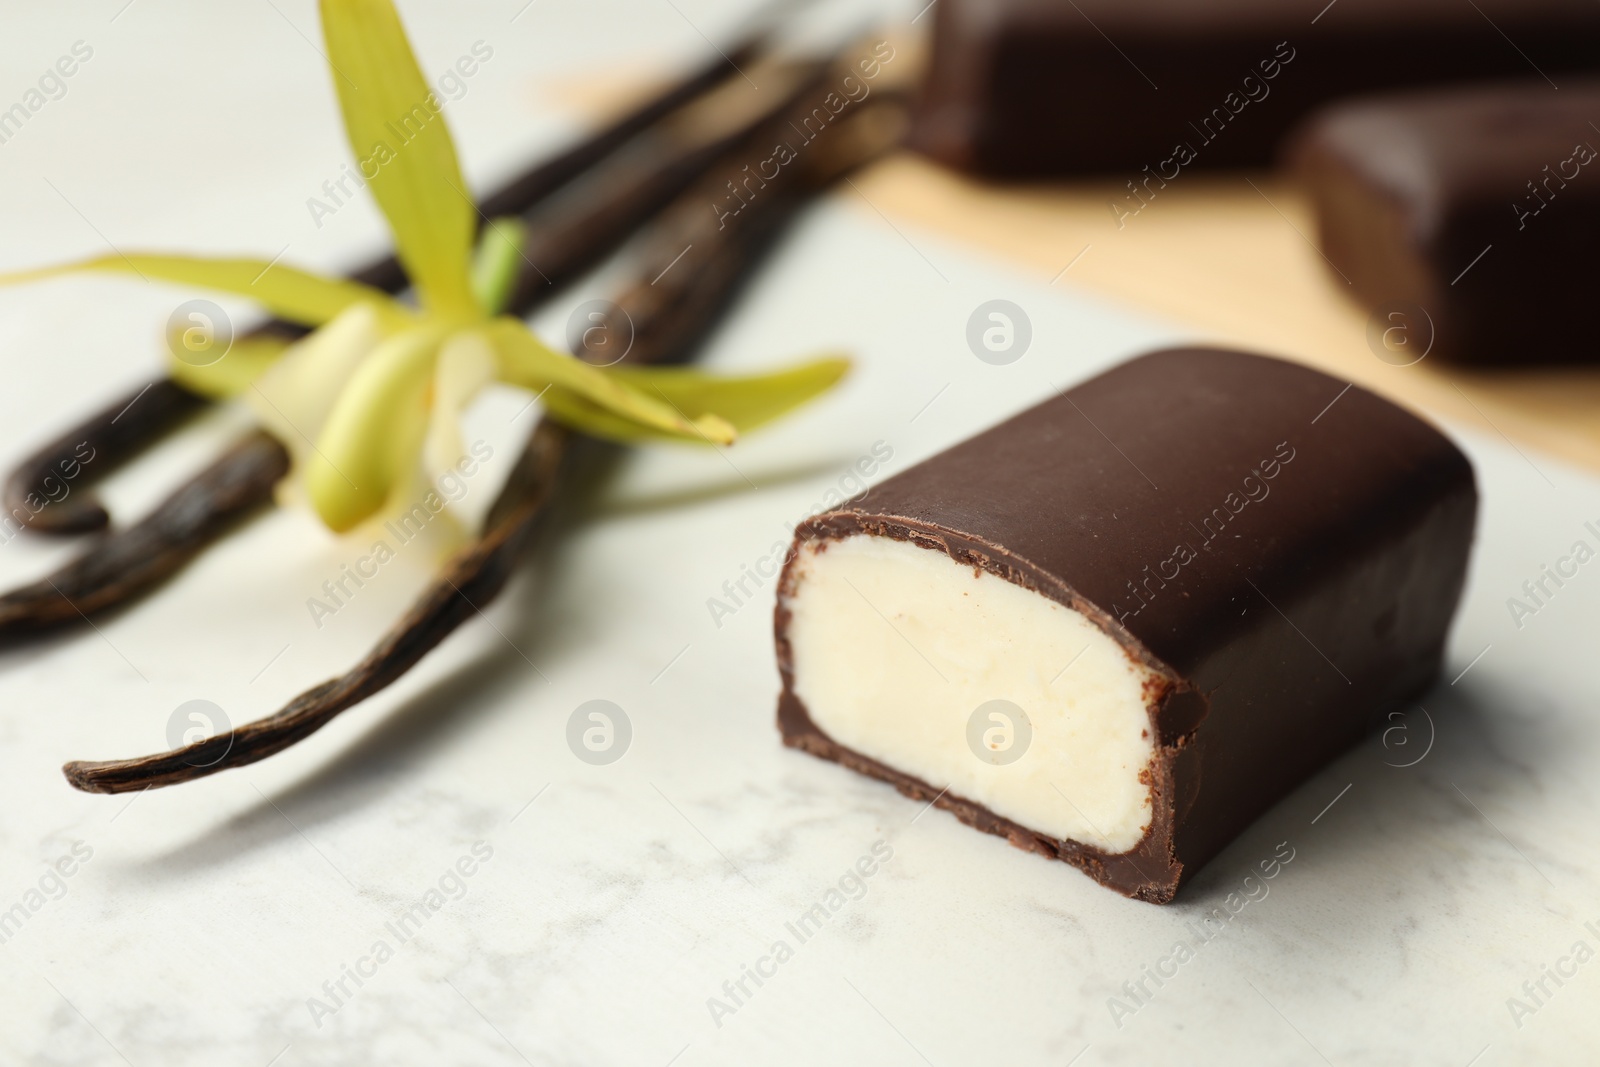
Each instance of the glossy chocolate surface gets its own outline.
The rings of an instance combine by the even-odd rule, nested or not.
[[[1123,856],[1047,837],[843,748],[819,732],[796,693],[783,596],[793,591],[793,562],[781,579],[775,634],[784,689],[777,714],[785,742],[886,780],[1018,845],[1063,859],[1129,896],[1160,903],[1275,801],[1433,683],[1463,584],[1478,505],[1472,468],[1462,453],[1432,426],[1384,399],[1302,366],[1266,357],[1213,349],[1177,349],[1136,358],[886,481],[855,500],[800,525],[797,540],[872,535],[908,540],[1036,591],[1088,616],[1166,680],[1151,721],[1158,743],[1150,771],[1156,810],[1143,843]]]

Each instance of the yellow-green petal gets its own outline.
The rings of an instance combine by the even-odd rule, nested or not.
[[[613,367],[608,373],[644,393],[659,396],[688,418],[711,414],[719,416],[744,433],[772,421],[830,389],[849,371],[849,360],[839,357],[826,357],[772,373],[749,376],[720,376],[685,368]],[[541,400],[554,418],[594,436],[625,442],[663,439],[664,435],[613,415],[583,397],[560,387],[552,387]]]
[[[469,256],[477,221],[476,208],[469,198],[439,100],[423,78],[392,3],[387,0],[321,0],[321,18],[333,80],[342,110],[347,136],[363,176],[390,225],[400,260],[428,310],[459,319],[481,315],[469,284]]]
[[[832,388],[851,370],[849,358],[831,354],[783,369],[754,375],[719,375],[691,368],[617,366],[611,370],[618,379],[644,392],[659,395],[690,417],[713,413],[729,421],[742,433],[772,421]]]
[[[427,430],[434,361],[445,332],[442,327],[431,324],[406,331],[381,343],[361,364],[341,392],[306,463],[305,483],[312,505],[325,524],[337,532],[345,532],[380,510],[396,485],[406,485],[417,463]]]
[[[110,255],[28,271],[0,275],[0,285],[24,283],[85,271],[126,273],[150,279],[230,293],[255,301],[278,317],[306,326],[320,326],[355,304],[370,303],[387,323],[400,325],[412,318],[412,314],[381,290],[352,281],[328,278],[275,262],[251,258],[217,258],[141,253]]]
[[[479,330],[454,334],[443,343],[436,360],[432,385],[428,432],[423,454],[423,467],[432,478],[437,479],[455,467],[467,454],[466,444],[460,432],[460,417],[485,386],[493,381],[497,364],[493,349]]]
[[[275,364],[294,343],[285,337],[263,334],[237,338],[220,361],[204,366],[194,366],[174,356],[169,359],[168,376],[193,392],[218,400],[234,397],[245,391]]]
[[[502,380],[539,392],[557,386],[585,399],[618,420],[658,432],[661,436],[720,444],[730,444],[738,434],[733,425],[715,414],[687,415],[675,409],[670,401],[651,395],[625,383],[619,376],[552,350],[530,332],[520,321],[501,317],[486,327],[486,333],[500,358]],[[588,426],[574,424],[577,429],[588,430]]]
[[[253,383],[244,397],[264,427],[288,447],[298,466],[303,467],[345,384],[352,378],[364,360],[380,345],[387,335],[369,304],[350,308],[334,320],[294,343],[286,353]]]

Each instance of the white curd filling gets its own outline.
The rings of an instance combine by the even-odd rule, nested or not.
[[[943,552],[885,537],[858,535],[839,540],[807,542],[795,562],[795,580],[786,598],[796,692],[820,730],[845,747],[971,801],[1036,832],[1117,853],[1134,849],[1146,832],[1152,813],[1150,786],[1141,779],[1155,751],[1145,683],[1156,676],[1083,614],[991,574],[957,563]]]

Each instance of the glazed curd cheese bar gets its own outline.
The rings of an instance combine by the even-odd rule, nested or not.
[[[1434,682],[1464,579],[1478,505],[1472,468],[1462,453],[1432,425],[1374,394],[1293,363],[1234,351],[1179,348],[1138,357],[801,523],[781,580],[774,628],[782,683],[777,719],[785,743],[888,782],[1020,847],[1064,860],[1127,896],[1161,903],[1272,804]]]
[[[1388,335],[1384,345],[1399,362],[1431,355],[1463,363],[1502,364],[1594,362],[1595,292],[1600,281],[1592,256],[1600,223],[1600,79],[1564,79],[1559,92],[1537,79],[1362,98],[1332,106],[1309,120],[1292,140],[1287,156],[1316,208],[1320,243],[1335,283],[1347,282]]]

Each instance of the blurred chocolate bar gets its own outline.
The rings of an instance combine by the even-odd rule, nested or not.
[[[1022,178],[1114,171],[1153,191],[1192,167],[1256,166],[1269,162],[1283,133],[1310,110],[1340,96],[1459,80],[1542,75],[1559,85],[1573,71],[1600,69],[1600,5],[1590,0],[1009,0],[936,0],[933,52],[925,77],[913,140],[923,152],[957,168],[991,176]]]
[[[1331,107],[1313,118],[1291,140],[1288,159],[1312,195],[1323,252],[1338,274],[1374,313],[1379,357],[1411,362],[1430,352],[1463,363],[1565,363],[1595,360],[1595,298],[1600,272],[1592,257],[1600,232],[1600,80],[1566,80],[1559,92],[1537,80],[1369,98]]]

